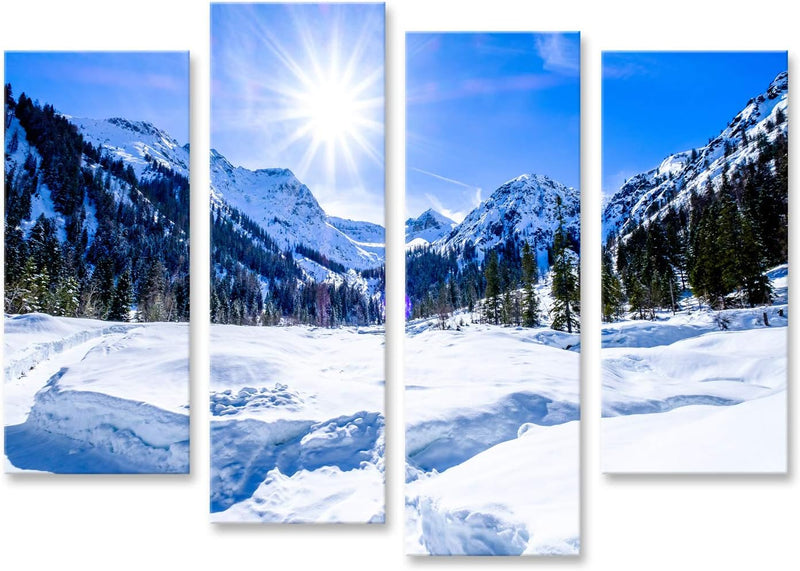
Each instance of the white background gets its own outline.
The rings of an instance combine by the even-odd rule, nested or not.
[[[208,524],[207,285],[208,268],[209,12],[208,3],[139,0],[128,2],[2,0],[0,10],[0,42],[4,50],[191,50],[192,94],[192,333],[192,476],[38,477],[0,476],[0,565],[3,569],[248,568],[362,568],[372,566],[395,568],[473,565],[489,566],[530,565],[537,568],[646,569],[800,569],[800,488],[795,477],[608,477],[599,473],[599,231],[601,164],[600,50],[608,49],[790,50],[790,57],[800,46],[797,14],[793,2],[610,1],[394,0],[387,4],[387,224],[389,244],[390,350],[387,356],[387,526],[224,526]],[[582,32],[583,280],[583,446],[582,557],[568,559],[488,559],[408,558],[403,555],[402,335],[404,140],[404,32],[408,30],[578,30]],[[790,459],[797,459],[796,422],[791,422]],[[792,186],[796,186],[797,145],[791,144]],[[791,220],[799,221],[795,187],[792,191]],[[798,232],[791,230],[792,259],[797,260]],[[798,392],[791,387],[791,410],[797,411]],[[791,328],[790,347],[797,348],[796,326]],[[790,362],[790,379],[795,380],[796,362]],[[789,299],[799,295],[793,281]]]

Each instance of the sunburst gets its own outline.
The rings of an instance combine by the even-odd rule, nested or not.
[[[259,99],[249,103],[261,107],[258,115],[265,124],[286,123],[280,131],[286,134],[276,143],[276,153],[294,146],[305,150],[296,168],[301,178],[315,165],[318,158],[324,158],[327,179],[336,182],[336,164],[343,164],[350,175],[360,182],[358,165],[364,157],[382,166],[383,150],[375,146],[374,141],[382,140],[383,126],[383,63],[370,67],[368,50],[374,49],[375,21],[367,20],[355,36],[352,29],[344,30],[339,19],[332,14],[323,30],[299,16],[300,11],[292,20],[294,42],[292,46],[282,44],[267,26],[261,26],[256,35],[260,40],[259,49],[266,49],[283,69],[274,74],[278,81],[265,81],[261,88],[250,91]],[[256,95],[264,89],[271,94],[263,98]],[[340,41],[346,30],[348,42]]]

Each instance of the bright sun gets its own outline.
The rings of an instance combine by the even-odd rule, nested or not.
[[[322,142],[331,143],[346,136],[351,130],[357,126],[361,119],[358,115],[357,108],[357,97],[353,90],[340,83],[330,82],[324,82],[310,90],[304,103],[307,107],[306,111],[312,135],[316,139]]]
[[[383,158],[379,143],[383,137],[383,57],[376,63],[370,25],[360,31],[335,29],[325,43],[318,40],[318,29],[313,32],[300,20],[295,22],[304,57],[298,57],[297,52],[267,36],[265,45],[285,67],[282,80],[270,82],[269,89],[279,95],[278,104],[280,111],[273,113],[272,121],[286,121],[289,126],[280,148],[296,147],[302,148],[302,157],[297,166],[301,177],[312,168],[318,168],[316,161],[319,156],[323,158],[328,177],[333,181],[336,177],[337,164],[359,180],[359,166],[362,156],[380,165]]]

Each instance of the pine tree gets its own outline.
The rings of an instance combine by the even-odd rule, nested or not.
[[[164,298],[166,282],[165,277],[165,269],[163,264],[160,259],[155,259],[150,264],[145,281],[143,290],[140,295],[139,306],[139,310],[142,320],[150,322],[164,320]],[[235,307],[231,312],[231,323],[241,324],[241,317],[242,313],[239,299],[234,303]]]
[[[439,327],[442,329],[446,329],[448,319],[450,315],[452,307],[450,303],[448,292],[448,286],[446,282],[442,282],[439,287],[439,288],[436,300],[436,313],[438,314],[439,322]]]
[[[108,316],[114,294],[114,274],[113,263],[109,258],[105,257],[99,260],[96,265],[92,277],[92,284],[94,313],[93,316],[102,319],[108,319]]]
[[[79,306],[79,285],[77,279],[73,277],[68,277],[59,282],[53,294],[53,299],[50,313],[61,316],[76,317]]]
[[[552,329],[565,330],[569,333],[579,329],[579,297],[580,299],[578,276],[576,265],[573,261],[575,254],[568,247],[566,234],[563,227],[563,217],[561,211],[561,200],[558,196],[557,203],[559,225],[554,236],[553,249],[553,262],[552,273],[553,277],[552,292],[554,300],[552,311]]]
[[[601,277],[602,297],[602,313],[603,321],[610,322],[619,317],[622,312],[623,301],[622,288],[620,281],[613,272],[611,264],[611,256],[605,248],[602,255]]]
[[[486,283],[485,296],[487,301],[486,306],[487,315],[486,316],[487,320],[495,324],[499,324],[499,318],[500,302],[499,297],[500,293],[499,272],[497,253],[494,249],[487,253],[485,264],[485,275]]]
[[[539,324],[539,303],[535,291],[535,285],[537,278],[537,265],[529,244],[524,242],[522,252],[522,269],[523,299],[522,322],[525,327],[537,327]]]
[[[131,271],[129,267],[119,277],[115,286],[109,310],[108,319],[114,321],[129,321],[129,313],[132,297]]]
[[[46,270],[38,270],[33,258],[29,257],[25,263],[19,279],[6,288],[5,295],[5,302],[6,310],[10,313],[27,313],[45,310],[50,305],[49,276]]]

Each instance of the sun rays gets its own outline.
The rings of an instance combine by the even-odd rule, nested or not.
[[[334,186],[338,175],[344,174],[356,186],[362,186],[360,171],[366,161],[379,166],[383,164],[383,57],[375,58],[376,28],[374,20],[366,19],[355,26],[345,21],[335,6],[320,6],[318,14],[309,14],[308,7],[303,11],[289,7],[289,18],[283,19],[287,27],[276,34],[274,24],[255,17],[243,17],[239,25],[250,28],[238,36],[258,39],[242,46],[257,59],[271,62],[268,66],[243,65],[242,61],[226,61],[224,65],[242,67],[229,75],[238,75],[246,86],[242,107],[247,110],[236,119],[251,126],[257,125],[271,131],[271,153],[297,157],[293,169],[302,179],[312,172],[323,175]]]

